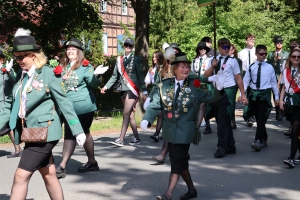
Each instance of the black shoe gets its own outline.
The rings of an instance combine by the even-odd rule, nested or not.
[[[284,130],[284,135],[290,137],[291,137],[291,134],[289,130],[285,131]]]
[[[96,163],[93,163],[89,161],[87,163],[82,165],[82,166],[78,168],[78,172],[84,172],[95,171],[99,171],[99,167],[97,161],[94,162]]]
[[[294,168],[295,164],[294,159],[289,158],[285,160],[284,159],[283,163],[291,167],[292,168]]]
[[[11,153],[13,154],[7,155],[7,158],[11,158],[20,157],[22,156],[23,151],[21,151],[17,153],[15,152]]]
[[[66,169],[65,169],[60,166],[56,168],[56,175],[58,179],[65,178],[66,176]]]
[[[157,195],[156,200],[171,200],[173,199],[169,199],[166,195],[160,195],[162,196],[158,196]]]
[[[282,121],[283,119],[283,115],[278,115],[277,119],[278,121]]]
[[[196,189],[192,192],[188,191],[187,193],[180,197],[180,200],[186,200],[194,198],[198,197],[197,196],[197,190]]]
[[[157,156],[152,156],[152,159],[159,163],[160,164],[164,164],[165,163],[165,159],[161,160],[156,157]]]
[[[220,158],[225,157],[226,153],[224,150],[222,150],[218,149],[214,154],[215,159],[216,158]]]
[[[294,163],[297,164],[300,162],[300,156],[294,160]]]
[[[254,126],[253,125],[253,121],[252,120],[248,120],[247,122],[247,126],[250,127]]]
[[[208,134],[211,134],[212,133],[211,128],[212,127],[206,127],[204,132],[202,133],[206,135]]]
[[[261,149],[261,144],[260,140],[256,140],[251,144],[251,148],[255,149],[255,151],[260,151]]]
[[[159,135],[156,133],[155,133],[149,137],[155,141],[155,142],[159,142]]]
[[[236,123],[235,125],[231,125],[232,129],[236,129],[237,128]]]

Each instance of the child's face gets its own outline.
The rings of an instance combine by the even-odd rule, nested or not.
[[[260,51],[256,53],[257,59],[258,62],[262,62],[266,59],[267,53],[267,51],[262,49]]]

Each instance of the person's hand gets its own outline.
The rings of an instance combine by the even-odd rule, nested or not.
[[[216,82],[218,78],[218,76],[217,75],[213,75],[213,76],[208,77],[208,81],[211,82]]]
[[[222,90],[224,87],[224,81],[225,83],[226,74],[222,71],[224,70],[220,70],[217,75],[216,86],[218,90]]]
[[[105,92],[107,89],[108,88],[105,87],[101,88],[100,92],[103,94],[105,94]]]
[[[142,96],[143,102],[145,102],[148,96],[147,94],[143,94]]]
[[[247,100],[246,96],[241,96],[241,101],[244,105],[248,105],[248,98]]]
[[[149,123],[147,120],[142,120],[140,124],[141,129],[144,131],[146,131]]]
[[[148,97],[147,98],[143,105],[144,110],[146,110],[149,104],[151,99]]]
[[[284,109],[285,102],[281,100],[279,102],[279,107],[281,110],[285,110]]]
[[[216,67],[218,62],[218,60],[217,59],[213,59],[212,62],[211,66],[214,67]]]
[[[103,67],[103,65],[100,65],[95,69],[94,74],[97,75],[103,74],[108,70],[108,66]]]
[[[240,95],[237,99],[237,102],[242,102],[241,97]]]
[[[86,136],[85,133],[81,133],[77,135],[76,136],[76,141],[78,146],[83,146],[86,140]]]
[[[6,71],[10,72],[13,65],[13,59],[11,59],[9,63],[7,60],[6,65],[5,69],[6,67]]]
[[[279,100],[275,100],[275,106],[276,108],[279,104]]]

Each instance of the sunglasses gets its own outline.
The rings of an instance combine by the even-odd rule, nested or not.
[[[14,56],[14,59],[18,61],[24,61],[22,60],[30,54],[26,54],[28,55],[20,56]]]
[[[225,45],[220,47],[224,50],[229,50],[230,49],[230,45]]]
[[[268,53],[258,53],[259,56],[267,56]]]
[[[300,56],[292,55],[291,58],[296,59],[300,59]]]
[[[276,42],[276,44],[283,44],[283,42]]]
[[[133,45],[126,43],[124,45],[125,49],[126,47],[133,48]]]

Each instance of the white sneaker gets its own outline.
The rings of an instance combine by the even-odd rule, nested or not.
[[[133,145],[139,145],[140,143],[140,139],[134,138],[130,143],[129,141],[129,145],[135,146]]]
[[[200,125],[200,127],[206,127],[206,123],[207,122],[203,121],[202,122]]]

